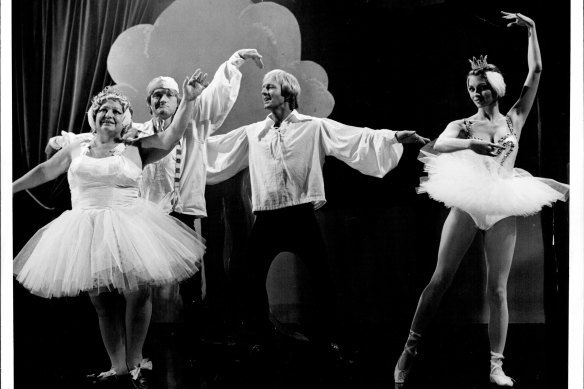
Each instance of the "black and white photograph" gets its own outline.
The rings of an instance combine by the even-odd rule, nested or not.
[[[2,3],[2,279],[2,383],[6,388],[119,389],[328,389],[389,388],[410,389],[583,389],[583,236],[582,1],[491,0],[21,0]]]

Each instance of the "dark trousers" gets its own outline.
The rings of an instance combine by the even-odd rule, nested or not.
[[[183,307],[183,317],[186,325],[189,327],[197,326],[200,321],[200,308],[202,296],[201,293],[201,281],[202,279],[201,270],[188,279],[180,283],[179,290],[182,299]],[[193,215],[184,214],[173,212],[169,216],[175,217],[192,229],[195,229],[194,224],[197,217]],[[194,332],[195,328],[191,328]]]
[[[255,325],[260,327],[268,324],[269,314],[269,306],[266,288],[267,275],[273,260],[280,252],[290,252],[296,254],[303,262],[308,271],[313,289],[316,304],[314,326],[306,329],[308,337],[316,341],[327,340],[334,337],[335,294],[330,277],[325,247],[315,216],[312,204],[304,204],[276,210],[256,212],[256,219],[251,232],[247,262],[251,273],[251,282],[248,283],[250,312]]]

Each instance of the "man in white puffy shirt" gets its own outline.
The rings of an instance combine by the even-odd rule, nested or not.
[[[192,122],[179,143],[167,157],[156,163],[145,167],[141,189],[142,196],[160,205],[164,210],[194,228],[194,220],[207,216],[205,204],[204,191],[206,180],[206,140],[211,133],[221,126],[237,99],[241,78],[241,74],[238,69],[246,59],[253,59],[259,67],[263,67],[259,53],[254,49],[243,49],[233,54],[231,58],[220,66],[214,76],[212,81],[197,100]],[[140,138],[166,129],[170,124],[179,102],[178,95],[178,84],[171,77],[157,77],[150,82],[147,89],[147,102],[153,118],[144,124],[134,124]]]
[[[310,272],[317,305],[316,326],[304,329],[306,335],[315,343],[330,349],[330,340],[334,338],[334,299],[327,266],[326,251],[313,211],[326,203],[322,167],[326,156],[333,156],[365,174],[381,178],[397,165],[403,153],[402,143],[424,144],[430,141],[412,131],[375,130],[348,126],[330,119],[318,118],[300,114],[297,110],[300,85],[292,74],[277,69],[265,74],[261,91],[264,106],[270,113],[266,119],[208,139],[208,184],[218,183],[231,177],[244,168],[249,166],[253,210],[256,216],[249,241],[248,266],[252,274],[250,282],[241,281],[241,293],[247,293],[249,329],[259,344],[269,341],[270,323],[266,284],[267,273],[274,258],[281,252],[290,252],[299,257]]]

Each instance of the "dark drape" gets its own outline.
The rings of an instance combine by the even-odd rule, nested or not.
[[[92,97],[105,86],[113,83],[107,71],[107,57],[111,46],[120,33],[134,25],[154,22],[156,18],[173,0],[21,0],[12,4],[13,48],[12,64],[13,68],[13,177],[18,177],[45,160],[44,149],[48,140],[62,131],[81,132],[89,130],[85,115]],[[61,179],[34,190],[41,201],[52,206],[59,202],[61,197],[67,198],[68,194],[60,195],[67,189],[66,181]]]
[[[331,118],[347,124],[366,125],[373,128],[412,129],[434,139],[449,121],[475,112],[463,88],[467,67],[466,58],[485,53],[504,70],[510,99],[518,97],[526,72],[526,35],[506,28],[499,20],[499,10],[518,11],[536,19],[545,67],[537,102],[523,132],[517,165],[536,175],[567,181],[569,134],[569,2],[559,2],[550,8],[541,0],[492,1],[488,2],[453,0],[440,1],[336,0],[321,1],[275,0],[295,14],[302,30],[302,58],[323,65],[330,79],[329,89],[337,101]],[[422,170],[415,147],[408,147],[398,167],[382,180],[362,175],[335,159],[326,159],[325,180],[328,205],[316,214],[324,233],[341,308],[338,314],[351,343],[394,345],[383,357],[384,362],[397,358],[419,295],[433,272],[441,227],[447,211],[439,204],[415,193]],[[48,139],[62,131],[82,132],[89,130],[84,115],[91,97],[112,81],[105,67],[110,46],[121,32],[135,24],[150,23],[174,0],[21,0],[12,4],[13,52],[13,172],[15,179],[45,159],[44,148]],[[39,379],[47,380],[46,371],[58,377],[70,362],[76,371],[107,362],[91,306],[85,299],[40,300],[19,287],[15,289],[15,364],[17,381],[25,382],[30,376],[30,352],[60,351],[67,359],[56,358],[40,368]],[[239,180],[206,189],[209,218],[204,220],[203,231],[207,231],[208,300],[211,307],[206,316],[211,324],[232,319],[235,304],[231,304],[230,273],[238,271],[250,221],[237,186]],[[555,385],[562,388],[567,372],[568,232],[567,205],[559,204],[542,212],[546,340],[533,339],[546,353],[545,363],[553,366]],[[40,228],[67,206],[69,196],[66,181],[62,178],[32,190],[45,204],[58,208],[52,213],[42,209],[23,192],[14,197],[14,247],[15,253]],[[453,297],[443,305],[442,312],[466,311]],[[455,284],[451,296],[470,292]],[[361,60],[367,64],[365,74],[354,70]],[[476,263],[467,261],[461,275]],[[507,110],[514,101],[505,100],[503,110]],[[38,322],[49,317],[41,327]]]
[[[82,132],[90,130],[84,117],[91,98],[105,86],[113,83],[107,71],[107,58],[110,47],[120,33],[134,25],[154,22],[158,15],[174,0],[21,0],[12,2],[12,43],[13,177],[18,178],[30,169],[45,160],[44,149],[48,139],[62,131]],[[93,324],[94,312],[85,299],[42,299],[31,295],[21,287],[14,288],[15,387],[30,387],[29,356],[31,350],[62,350],[69,355],[83,356],[86,349],[101,350],[98,328],[86,328],[90,317]],[[35,232],[66,208],[69,201],[67,179],[63,176],[31,191],[39,200],[51,207],[56,207],[53,212],[43,209],[23,192],[14,196],[13,243],[15,254]],[[55,367],[48,373],[40,374],[44,386],[51,386],[49,377],[57,377],[63,373],[62,367]],[[80,372],[93,364],[87,357],[76,358],[82,362],[74,368]],[[39,318],[56,318],[61,320],[49,320],[42,326],[38,326]],[[63,346],[62,338],[71,340],[71,346]],[[100,362],[104,355],[92,352]],[[84,324],[77,330],[80,322]],[[75,360],[67,362],[75,364]]]

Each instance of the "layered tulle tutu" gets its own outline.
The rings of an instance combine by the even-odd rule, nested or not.
[[[156,205],[137,196],[142,171],[124,156],[118,156],[96,159],[82,155],[74,159],[69,169],[68,177],[71,188],[73,209],[65,212],[37,232],[14,259],[14,271],[17,280],[33,293],[45,297],[75,296],[83,291],[100,292],[116,290],[121,292],[135,290],[144,285],[159,285],[179,282],[198,272],[205,247],[201,237],[180,221],[162,212]]]
[[[474,216],[480,217],[485,215],[510,216],[525,216],[534,214],[540,211],[543,206],[547,206],[558,200],[566,201],[569,191],[569,186],[550,179],[534,177],[524,170],[501,165],[498,158],[480,155],[470,150],[465,150],[442,154],[435,152],[431,146],[421,149],[419,158],[425,165],[425,170],[429,176],[421,178],[418,193],[427,193],[432,199],[442,202],[448,207],[456,207]]]
[[[14,260],[14,271],[19,282],[33,293],[45,297],[75,296],[82,291],[94,290],[98,292],[116,289],[121,291],[134,290],[143,285],[158,285],[178,282],[191,276],[197,272],[204,250],[201,238],[192,230],[178,220],[163,213],[154,205],[142,199],[133,207],[118,209],[69,210],[36,233]]]

